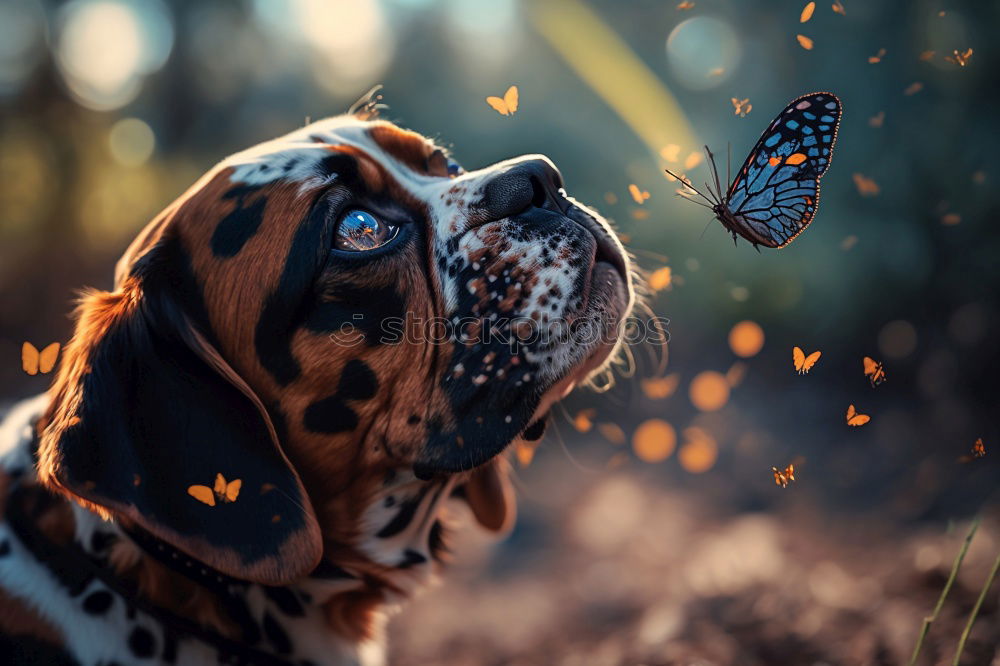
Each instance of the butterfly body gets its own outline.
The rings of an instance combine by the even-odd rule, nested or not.
[[[687,179],[670,173],[707,200],[716,217],[735,239],[740,236],[756,247],[782,248],[796,238],[814,219],[819,203],[819,181],[829,167],[841,116],[841,103],[833,93],[821,92],[799,97],[786,106],[764,131],[726,191],[722,192],[717,170],[715,174],[716,192],[708,191],[708,196],[693,188]],[[708,151],[709,158],[714,168],[714,156]]]

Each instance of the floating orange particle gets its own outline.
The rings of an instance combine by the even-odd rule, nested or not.
[[[812,39],[803,35],[799,34],[796,37],[801,47],[806,50],[813,50],[814,43]]]
[[[588,408],[579,411],[573,420],[573,426],[578,432],[585,433],[590,431],[593,426],[593,419],[596,414],[596,409]]]
[[[697,427],[689,427],[684,430],[683,434],[685,442],[678,452],[678,461],[687,472],[694,474],[701,474],[711,469],[717,461],[718,453],[718,445],[712,436],[702,429]]]
[[[689,396],[692,403],[697,409],[707,412],[716,411],[722,408],[729,401],[730,388],[725,376],[718,372],[712,371],[703,371],[694,377],[689,387]]]
[[[664,266],[651,273],[648,279],[648,283],[650,288],[655,291],[661,291],[670,288],[672,281],[672,269],[668,266]]]
[[[816,6],[815,2],[811,1],[804,6],[801,12],[800,17],[800,23],[805,23],[809,21],[812,17]]]
[[[632,442],[633,451],[643,461],[652,463],[664,461],[672,454],[676,446],[676,433],[672,425],[663,420],[654,418],[641,423],[633,435]]]
[[[664,399],[670,396],[675,392],[678,385],[680,377],[678,373],[673,373],[664,377],[656,378],[648,378],[640,380],[640,385],[643,392],[649,399]]]
[[[754,356],[760,352],[764,344],[765,338],[763,330],[756,322],[749,320],[743,320],[733,326],[729,333],[728,342],[733,353],[740,357],[747,358]]]
[[[611,443],[617,446],[625,445],[626,437],[625,433],[621,427],[614,423],[599,423],[597,426],[598,431]]]

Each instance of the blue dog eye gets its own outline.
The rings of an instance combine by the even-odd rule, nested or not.
[[[449,158],[447,164],[447,168],[449,177],[455,177],[463,173],[464,173],[464,169],[455,161]]]
[[[338,224],[335,234],[334,247],[339,250],[354,252],[372,250],[382,246],[389,242],[397,235],[398,227],[386,223],[367,211],[359,210],[351,210],[345,214]]]

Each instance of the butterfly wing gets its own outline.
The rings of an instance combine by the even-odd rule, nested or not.
[[[188,494],[203,503],[209,506],[215,506],[215,494],[212,488],[202,485],[190,485],[187,490]]]
[[[227,484],[225,478],[221,473],[217,473],[214,484],[214,492],[220,496],[224,496],[226,490]]]
[[[779,249],[788,244],[810,224],[816,213],[819,201],[819,181],[829,166],[841,116],[840,100],[831,93],[821,92],[803,96],[794,100],[780,113],[763,133],[728,189],[724,202],[734,231],[753,243]]]
[[[487,104],[502,115],[509,115],[508,107],[504,100],[504,99],[494,96],[488,96],[486,99]]]
[[[876,372],[877,366],[876,362],[871,358],[866,356],[863,358],[863,362],[864,374],[867,376],[871,376]]]
[[[793,346],[793,362],[795,370],[802,374],[803,370],[805,359],[805,355],[802,349],[797,346]]]
[[[822,352],[820,351],[815,351],[807,356],[804,361],[803,368],[804,372],[809,372],[821,356]]]
[[[228,502],[233,502],[237,499],[241,489],[242,483],[242,479],[237,479],[228,483],[228,484],[225,490],[225,497]]]
[[[32,343],[25,341],[22,345],[21,357],[22,359],[22,368],[25,373],[33,376],[37,374],[39,370],[39,353],[37,349]]]
[[[60,343],[54,342],[47,346],[39,353],[38,360],[38,371],[44,374],[50,372],[54,367],[59,354],[60,347]]]
[[[504,101],[510,115],[517,111],[519,102],[519,92],[516,85],[511,85],[504,94]]]

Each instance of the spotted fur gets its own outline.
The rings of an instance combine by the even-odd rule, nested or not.
[[[19,610],[20,624],[0,618],[1,639],[59,664],[211,664],[248,654],[289,664],[378,664],[385,613],[430,579],[438,563],[453,498],[462,498],[482,525],[497,531],[510,524],[514,511],[502,451],[516,439],[539,439],[549,407],[610,357],[632,300],[627,258],[603,219],[566,195],[558,170],[543,156],[527,156],[468,173],[456,168],[445,151],[420,135],[361,114],[323,120],[223,160],[141,232],[117,265],[113,291],[92,291],[81,300],[76,328],[49,393],[15,407],[0,432],[3,497],[35,507],[33,537],[11,520],[0,521],[0,603]],[[336,225],[346,209],[367,209],[400,229],[383,248],[351,254],[333,248]],[[207,503],[186,489],[211,483],[217,474],[240,482],[238,495]],[[45,560],[36,542],[67,549],[86,564],[75,574]],[[420,327],[433,320],[449,330],[443,339]]]

